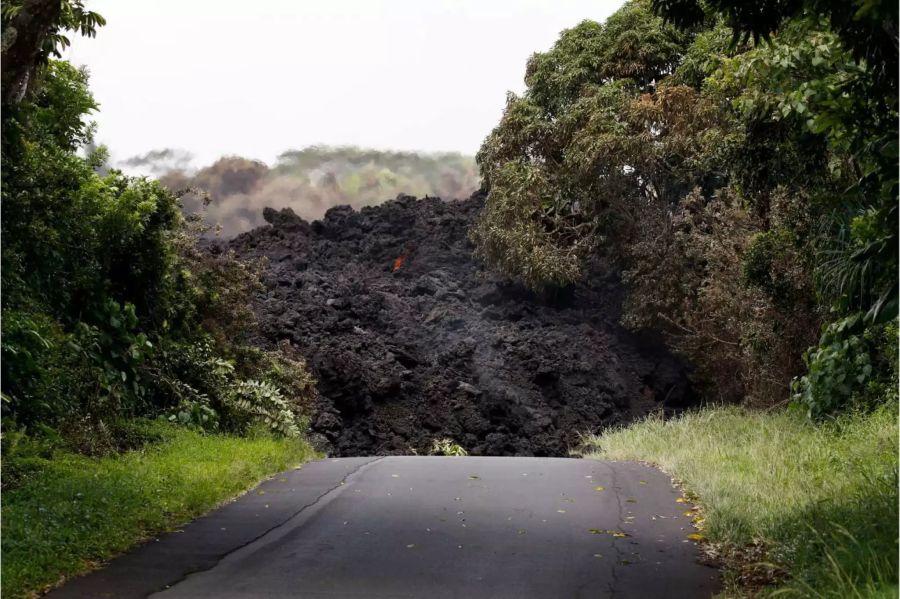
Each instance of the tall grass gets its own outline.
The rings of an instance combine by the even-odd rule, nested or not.
[[[653,417],[626,428],[587,438],[587,458],[651,461],[681,481],[688,492],[696,495],[705,515],[704,532],[710,541],[734,555],[755,555],[755,560],[769,561],[788,572],[788,582],[764,592],[775,596],[838,598],[896,596],[898,573],[898,437],[896,405],[890,405],[868,414],[852,414],[818,426],[791,412],[755,412],[733,407],[704,409],[669,421]],[[765,547],[763,555],[739,551],[750,545]],[[740,594],[740,584],[731,584],[731,593]],[[738,572],[730,572],[731,580],[737,580]]]

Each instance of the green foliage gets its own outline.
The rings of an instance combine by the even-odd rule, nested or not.
[[[429,453],[432,455],[439,455],[446,456],[463,457],[468,455],[468,453],[463,447],[456,443],[452,439],[445,438],[441,439],[433,439]]]
[[[143,539],[174,529],[231,498],[271,474],[293,467],[316,456],[305,442],[297,439],[277,439],[263,435],[246,438],[203,434],[158,421],[138,424],[143,441],[159,441],[144,445],[141,450],[92,459],[45,441],[19,435],[16,447],[9,433],[4,433],[4,480],[10,467],[20,472],[29,469],[16,488],[3,490],[2,595],[16,597],[36,593],[66,577],[76,576],[116,555]]]
[[[798,406],[802,406],[811,418],[821,419],[849,406],[867,407],[883,403],[895,403],[897,398],[897,322],[885,325],[864,328],[861,313],[827,325],[817,347],[810,348],[803,358],[807,366],[807,374],[796,379],[792,386],[794,400]]]
[[[555,221],[562,225],[554,230],[563,233],[566,219],[557,205],[559,200],[547,179],[545,171],[539,167],[516,162],[508,162],[491,174],[492,186],[491,201],[485,208],[483,217],[470,234],[477,247],[477,254],[503,272],[519,275],[526,284],[535,290],[550,284],[566,285],[580,278],[580,258],[590,249],[591,237],[574,238],[570,244],[552,242],[548,238],[545,227],[553,227],[546,221]]]
[[[851,334],[840,335],[834,325],[829,325],[818,347],[811,350],[805,358],[809,372],[795,381],[793,386],[794,400],[806,407],[810,418],[818,418],[834,412],[850,403],[853,398],[864,390],[867,382],[873,373],[869,352],[860,336]]]
[[[246,432],[258,422],[281,434],[296,436],[303,426],[302,409],[309,409],[314,383],[301,360],[245,349],[255,326],[249,300],[261,287],[259,276],[263,263],[241,263],[229,252],[212,253],[197,246],[203,228],[183,218],[179,198],[157,181],[128,177],[114,170],[103,176],[96,172],[104,153],[79,154],[93,138],[87,114],[97,108],[87,88],[87,75],[64,62],[51,61],[41,72],[41,79],[30,97],[4,110],[2,138],[2,380],[4,431],[51,425],[71,439],[107,438],[108,424],[128,417],[165,415],[175,422],[208,431]],[[76,445],[93,453],[92,443],[80,441]],[[277,386],[291,389],[286,397]]]
[[[84,322],[77,323],[73,344],[85,359],[94,385],[83,399],[87,404],[81,406],[85,411],[95,414],[115,414],[122,415],[140,408],[146,394],[146,390],[140,367],[153,346],[145,333],[137,331],[138,321],[133,304],[121,306],[112,299],[107,299],[102,316],[103,326],[90,325]]]
[[[816,425],[791,410],[755,411],[733,408],[713,408],[690,413],[674,419],[652,418],[587,439],[586,458],[651,461],[682,482],[687,491],[697,496],[703,518],[703,532],[724,564],[723,578],[728,596],[735,595],[842,598],[847,597],[892,596],[898,581],[897,475],[898,463],[897,403],[890,402],[869,413],[856,411]],[[779,574],[782,579],[777,589],[740,588],[742,583],[776,582]]]
[[[729,0],[707,3],[630,1],[604,24],[585,22],[563,32],[552,50],[532,56],[526,70],[526,92],[520,97],[510,95],[503,118],[484,143],[477,157],[488,192],[483,214],[471,233],[478,254],[488,265],[521,279],[531,289],[578,283],[585,261],[599,254],[621,270],[627,290],[621,319],[632,329],[654,329],[694,364],[693,381],[717,399],[775,403],[788,395],[790,381],[806,368],[796,348],[812,344],[827,313],[836,321],[860,312],[863,328],[879,326],[897,317],[897,98],[885,93],[884,64],[862,61],[847,22],[885,13],[873,5],[850,17],[830,2],[821,2],[826,17],[781,8],[789,20],[770,22],[780,35],[758,46],[732,32],[768,33],[755,28],[756,5],[740,8]],[[858,368],[854,351],[837,351],[828,344],[808,364],[845,360],[848,373]],[[814,376],[803,385],[826,385],[827,378]],[[835,396],[829,410],[853,404]]]
[[[489,193],[484,214],[472,237],[486,263],[521,277],[532,288],[575,282],[580,276],[580,262],[598,246],[613,247],[628,236],[648,205],[670,205],[697,186],[705,189],[715,184],[733,138],[719,124],[723,112],[693,89],[681,84],[668,85],[666,79],[690,44],[691,37],[665,25],[650,13],[645,2],[629,2],[604,25],[586,22],[564,32],[550,51],[532,56],[526,72],[527,91],[521,98],[510,95],[503,119],[485,141],[477,157]]]
[[[189,344],[168,344],[163,347],[153,367],[157,380],[165,386],[158,401],[174,403],[167,413],[170,421],[209,431],[225,431],[242,434],[247,433],[254,424],[263,424],[274,433],[292,437],[300,434],[305,427],[304,413],[309,413],[314,392],[314,383],[304,363],[292,360],[282,354],[249,348],[241,348],[237,360],[240,368],[235,368],[235,362],[221,357],[210,340],[206,339]],[[262,381],[241,378],[241,372],[263,377]],[[281,387],[287,390],[287,397],[282,394]]]
[[[803,285],[808,282],[808,277],[804,277],[802,271],[805,265],[798,257],[794,237],[788,229],[778,228],[759,232],[752,237],[743,257],[743,283],[761,290],[778,305],[789,306],[804,302],[809,296],[809,289]]]
[[[270,382],[262,381],[248,380],[238,382],[230,397],[226,399],[227,410],[226,415],[233,423],[232,427],[244,433],[254,421],[262,422],[274,432],[287,437],[298,437],[301,432],[294,413],[278,388]]]
[[[50,57],[61,58],[63,51],[70,46],[70,40],[62,31],[71,31],[87,37],[94,37],[98,28],[105,25],[106,21],[100,14],[85,9],[83,0],[62,0],[61,5],[61,10],[46,35],[36,61],[37,65],[46,64]],[[9,27],[13,26],[15,17],[19,15],[26,4],[26,0],[11,0],[4,3],[0,14],[2,27],[5,36]]]

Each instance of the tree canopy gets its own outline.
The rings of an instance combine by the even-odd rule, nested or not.
[[[563,32],[553,48],[530,58],[525,72],[526,92],[510,96],[502,120],[483,143],[477,159],[489,192],[483,215],[471,236],[485,262],[523,280],[532,289],[576,284],[587,264],[600,258],[615,264],[628,288],[622,320],[633,328],[658,330],[697,365],[696,378],[716,395],[732,399],[748,396],[771,402],[783,398],[793,377],[795,397],[815,414],[862,399],[887,351],[882,333],[897,316],[897,102],[887,69],[896,70],[896,35],[863,41],[859,32],[896,28],[893,12],[875,3],[788,2],[756,3],[631,0],[604,24],[587,21]],[[846,371],[833,368],[825,381],[801,376],[827,366],[824,352],[837,351]],[[820,346],[802,357],[796,347],[812,345],[824,325]]]

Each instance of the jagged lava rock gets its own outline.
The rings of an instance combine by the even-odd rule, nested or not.
[[[330,209],[322,220],[308,223],[289,210],[264,212],[269,225],[240,235],[229,243],[240,256],[269,258],[264,291],[256,303],[262,345],[273,346],[286,338],[306,356],[317,378],[321,398],[311,428],[330,454],[345,456],[426,452],[435,438],[451,438],[475,455],[562,456],[579,443],[579,435],[631,420],[661,406],[676,410],[694,399],[682,363],[656,341],[639,338],[618,325],[621,288],[617,277],[596,264],[589,267],[585,283],[551,294],[536,295],[515,282],[484,268],[475,258],[467,234],[484,202],[478,194],[467,200],[449,202],[405,196],[358,212],[344,205]]]

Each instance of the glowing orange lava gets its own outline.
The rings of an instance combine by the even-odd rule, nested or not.
[[[407,258],[405,255],[400,255],[394,260],[393,267],[393,272],[398,271],[402,267],[405,262]]]

